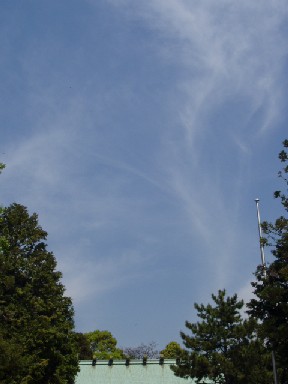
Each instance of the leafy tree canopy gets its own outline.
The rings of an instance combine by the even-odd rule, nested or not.
[[[183,355],[183,350],[180,345],[180,344],[174,341],[173,341],[168,344],[167,344],[165,348],[160,352],[163,357],[168,359],[179,358]]]
[[[13,204],[0,212],[0,237],[3,239],[0,254],[0,383],[5,384],[62,384],[73,383],[78,369],[78,363],[74,332],[72,300],[64,295],[65,289],[61,282],[61,273],[56,270],[56,261],[54,255],[47,251],[45,242],[47,234],[38,223],[38,218],[36,214],[30,215],[24,206],[17,204]]]
[[[89,342],[93,357],[100,359],[111,359],[109,358],[119,359],[123,358],[123,354],[121,350],[117,348],[117,341],[109,331],[105,330],[103,331],[99,330],[95,330],[95,331],[85,334]]]
[[[200,320],[195,323],[186,322],[186,326],[190,332],[188,335],[182,332],[180,334],[187,349],[183,355],[180,364],[171,368],[177,376],[186,378],[190,377],[195,378],[198,383],[202,382],[208,379],[215,383],[232,384],[242,384],[271,383],[271,371],[267,370],[267,366],[269,359],[266,355],[262,342],[257,338],[257,325],[255,320],[243,320],[241,316],[240,312],[244,305],[243,301],[239,301],[236,294],[230,297],[226,295],[225,290],[219,290],[217,295],[212,294],[214,305],[194,304],[197,314]]]

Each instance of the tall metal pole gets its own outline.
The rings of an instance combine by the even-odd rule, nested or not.
[[[266,264],[264,252],[264,248],[262,242],[262,234],[261,223],[259,205],[259,198],[255,198],[257,213],[258,226],[259,236],[260,249],[261,261],[263,269],[264,278],[268,277],[267,276]],[[272,362],[273,370],[274,384],[278,384],[277,373],[275,357],[274,350],[272,350]]]
[[[266,278],[266,265],[264,252],[264,248],[262,242],[262,234],[261,223],[259,205],[259,198],[256,198],[255,200],[256,204],[257,214],[258,223],[259,239],[260,249],[261,261],[264,273],[264,277]]]

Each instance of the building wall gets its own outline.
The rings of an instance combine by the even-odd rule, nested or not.
[[[77,376],[75,384],[156,384],[187,384],[191,383],[195,384],[195,381],[190,379],[186,380],[182,378],[176,377],[170,367],[171,364],[175,364],[175,360],[165,360],[163,365],[159,365],[159,360],[148,360],[147,365],[143,365],[141,360],[132,360],[129,366],[125,366],[125,360],[118,360],[113,362],[112,366],[108,366],[108,361],[98,361],[94,367],[91,361],[80,361],[80,371]]]

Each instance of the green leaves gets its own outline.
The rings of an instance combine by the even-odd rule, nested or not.
[[[4,164],[0,162],[0,175],[2,171],[5,167],[5,164]]]
[[[117,341],[110,332],[106,330],[102,331],[96,329],[95,331],[85,334],[89,342],[92,353],[95,358],[102,359],[108,359],[110,358],[119,359],[123,358],[123,354],[121,350],[116,347]]]
[[[279,383],[286,383],[288,380],[288,346],[287,342],[288,338],[288,218],[281,216],[272,223],[262,222],[262,228],[266,238],[264,245],[272,246],[271,252],[274,257],[273,261],[266,269],[266,275],[259,269],[255,273],[257,281],[252,283],[256,298],[250,301],[248,305],[250,315],[257,319],[261,319],[261,325],[260,330],[261,334],[266,340],[267,348],[274,351],[279,379]],[[279,190],[274,193],[274,198],[279,198],[284,209],[288,212],[288,199],[285,194]],[[288,148],[288,140],[284,140],[283,144],[284,148],[279,154],[280,161],[286,163],[288,159],[286,148]],[[288,185],[288,180],[285,176],[288,172],[288,167],[286,166],[278,173],[286,185],[286,190]]]
[[[30,216],[26,208],[18,204],[14,204],[3,209],[0,215],[0,234],[5,240],[5,246],[2,246],[0,254],[0,332],[3,348],[7,357],[3,372],[10,372],[9,376],[3,376],[1,383],[10,384],[17,382],[39,384],[51,383],[56,384],[72,383],[78,367],[73,318],[74,313],[71,299],[64,296],[64,288],[60,280],[62,275],[56,269],[56,261],[54,255],[46,250],[46,245],[42,240],[46,240],[47,234],[38,224],[38,218],[36,214]],[[13,362],[9,357],[16,347],[17,351],[17,360],[14,361],[15,369],[10,370]],[[6,346],[11,345],[10,349]]]
[[[163,357],[168,359],[177,358],[181,358],[181,357],[183,354],[183,350],[177,342],[173,341],[166,345],[165,349],[160,352]]]
[[[261,383],[270,383],[271,375],[267,368],[266,352],[262,343],[258,336],[258,327],[255,319],[249,319],[243,320],[240,313],[244,305],[243,301],[238,299],[236,294],[230,297],[226,295],[226,290],[219,290],[217,295],[212,294],[213,304],[204,305],[196,303],[194,306],[201,321],[194,323],[186,322],[186,327],[191,333],[187,335],[183,332],[180,333],[184,344],[187,349],[186,356],[184,354],[180,365],[172,368],[176,375],[182,377],[191,377],[196,378],[197,382],[207,379],[211,380],[216,383],[232,384]],[[257,368],[261,366],[261,371]],[[253,374],[253,382],[251,378]]]

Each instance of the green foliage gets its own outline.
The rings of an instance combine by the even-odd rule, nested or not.
[[[288,383],[288,277],[288,219],[281,215],[274,223],[263,222],[262,227],[266,238],[264,244],[272,246],[272,253],[274,257],[274,261],[267,267],[264,273],[262,268],[258,268],[256,275],[257,281],[252,283],[256,297],[248,305],[250,314],[256,318],[261,320],[261,332],[267,341],[267,347],[275,353],[277,367],[279,379],[279,383]],[[288,212],[288,197],[284,192],[276,191],[274,196],[280,199],[285,211]],[[284,148],[279,155],[280,162],[288,163],[288,156],[286,148],[288,148],[288,139],[283,142]],[[288,166],[285,164],[284,169],[278,173],[286,185],[286,193],[288,183],[287,178],[288,170]]]
[[[30,362],[30,357],[24,354],[23,348],[14,341],[10,340],[6,340],[3,338],[3,334],[0,334],[0,384],[13,383],[18,378],[20,379],[21,375],[25,368]]]
[[[90,347],[90,343],[86,335],[82,333],[75,333],[75,337],[77,345],[78,359],[81,360],[89,360],[93,358],[93,354],[91,349]]]
[[[4,208],[0,215],[0,237],[5,240],[0,253],[0,346],[2,358],[0,359],[1,371],[1,384],[19,383],[24,384],[69,384],[74,382],[74,377],[78,369],[77,351],[73,329],[73,310],[71,299],[64,296],[64,287],[61,283],[61,273],[55,270],[56,262],[54,255],[46,250],[46,245],[42,240],[46,240],[47,234],[38,224],[38,218],[36,214],[29,216],[26,208],[18,204],[13,204],[7,208]]]
[[[85,334],[90,344],[90,346],[93,356],[98,359],[111,359],[109,358],[117,359],[121,359],[124,357],[122,351],[116,347],[117,345],[117,341],[109,331],[105,330],[103,331],[99,330],[95,330],[95,331]]]
[[[180,344],[174,341],[173,341],[168,344],[167,344],[165,348],[160,352],[163,357],[168,359],[179,358],[183,355],[183,350],[180,345]]]
[[[267,359],[265,350],[261,341],[257,336],[257,325],[255,320],[243,320],[241,316],[240,312],[243,307],[243,301],[238,301],[237,294],[231,297],[227,296],[225,290],[219,290],[217,296],[212,294],[214,305],[209,304],[206,306],[196,303],[194,306],[201,321],[194,323],[186,322],[186,326],[191,333],[188,335],[183,332],[180,333],[187,350],[183,352],[181,363],[177,366],[171,368],[177,376],[186,378],[190,377],[195,378],[198,383],[204,380],[208,379],[215,383],[232,384],[262,384],[271,382],[271,374],[267,369]]]
[[[4,164],[0,162],[0,175],[2,171],[5,167],[5,164]]]

